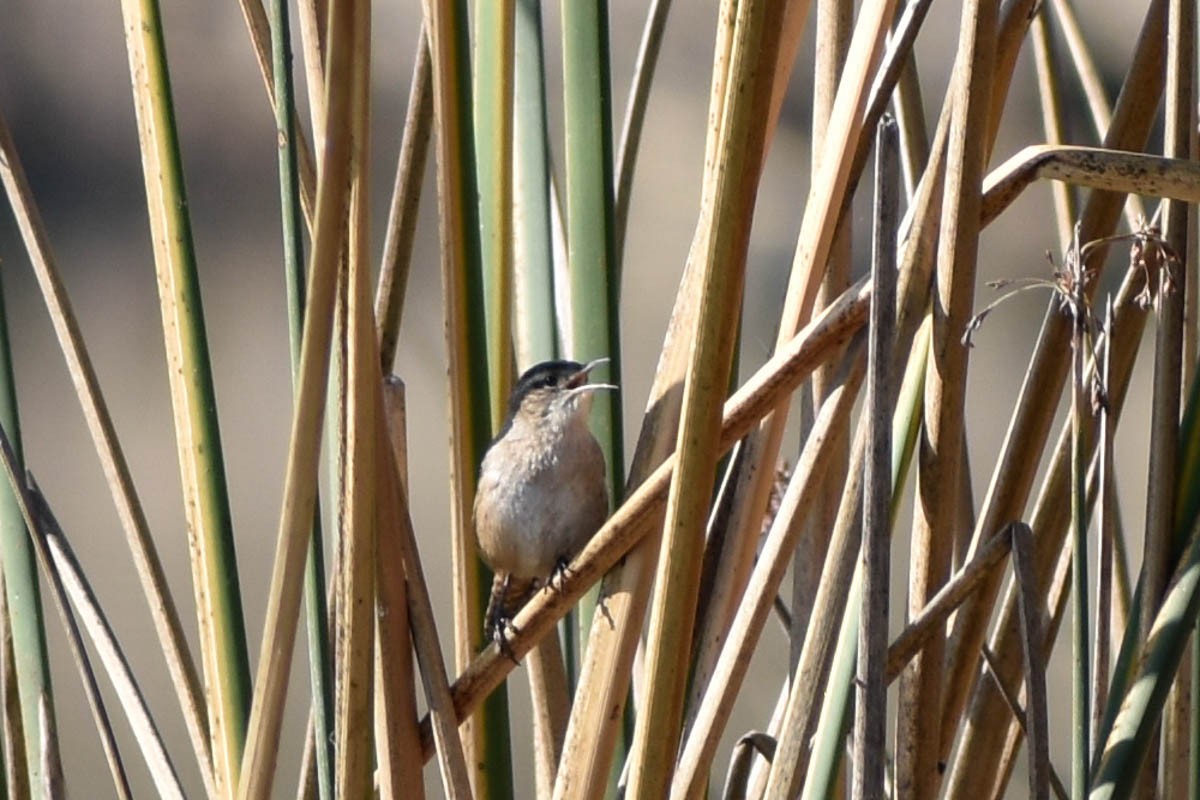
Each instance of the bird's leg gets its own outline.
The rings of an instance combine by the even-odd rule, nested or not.
[[[500,575],[494,580],[490,599],[485,615],[485,635],[496,643],[501,653],[505,655],[515,663],[519,663],[508,639],[509,633],[515,634],[519,631],[514,625],[507,609],[507,603],[512,575],[507,573],[501,579]]]
[[[505,615],[505,609],[508,592],[511,580],[511,574],[505,574],[501,576],[496,574],[485,615],[485,636],[495,639],[497,629],[502,619]]]

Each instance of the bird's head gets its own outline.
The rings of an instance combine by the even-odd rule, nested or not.
[[[518,416],[534,421],[553,416],[585,416],[589,411],[594,391],[618,388],[610,383],[589,383],[589,374],[595,368],[608,362],[608,358],[600,358],[585,364],[567,360],[558,360],[542,362],[528,369],[518,380],[510,395],[508,414],[510,422]]]

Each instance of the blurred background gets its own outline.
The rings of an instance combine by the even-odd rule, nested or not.
[[[119,3],[7,0],[0,32],[0,107],[13,133],[194,646],[194,612],[158,304]],[[291,401],[273,117],[237,4],[164,0],[162,10],[225,448],[251,656],[256,661],[279,513]],[[0,215],[0,270],[13,345],[26,457],[84,564],[145,690],[190,793],[201,789],[124,540],[16,227],[7,208]],[[624,263],[622,368],[628,454],[633,444],[697,214],[717,4],[687,0],[676,3],[669,20],[638,165]],[[408,385],[413,516],[445,643],[449,641],[449,562],[446,385],[432,156],[395,371]],[[812,46],[801,51],[759,195],[746,291],[741,374],[749,375],[768,356],[808,187]],[[976,497],[982,498],[1045,306],[1044,299],[1026,295],[993,315],[978,335],[971,360],[967,426]],[[417,38],[419,3],[378,3],[373,20],[373,196],[375,247],[379,252]],[[981,238],[980,280],[1049,274],[1044,252],[1058,249],[1047,188],[1037,186]],[[46,623],[56,657],[54,684],[68,790],[76,797],[107,795],[107,769],[53,610]],[[1076,7],[1114,98],[1145,6],[1089,0]],[[937,120],[957,37],[958,3],[936,2],[916,52],[925,92],[930,131]],[[747,687],[730,731],[764,727],[788,660],[786,639],[768,634],[757,655]],[[1042,138],[1029,53],[1025,52],[1013,86],[992,165]],[[644,4],[621,0],[610,5],[615,126],[619,129],[645,13]],[[296,659],[276,794],[292,793],[307,710],[303,651]],[[1141,358],[1117,444],[1120,468],[1144,476],[1146,429],[1137,410],[1147,395],[1148,359]],[[562,150],[557,6],[544,5],[553,146]],[[869,254],[869,198],[861,191],[855,211],[855,269],[862,274]],[[1144,485],[1120,479],[1124,515],[1136,546]],[[521,669],[509,683],[516,725],[527,725],[526,682]],[[128,761],[139,794],[152,792],[136,756]],[[1094,143],[1087,120],[1074,120],[1072,142]],[[1067,704],[1051,704],[1052,725],[1066,725]],[[896,572],[893,609],[902,608],[904,574]],[[517,772],[531,769],[530,753],[517,751]],[[1066,747],[1052,745],[1052,757],[1063,770]],[[783,451],[794,459],[797,443],[794,433]],[[996,294],[983,287],[977,306]]]

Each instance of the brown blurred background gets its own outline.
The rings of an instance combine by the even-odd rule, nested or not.
[[[7,0],[0,32],[0,107],[13,131],[185,620],[194,620],[163,346],[119,3]],[[162,9],[219,403],[252,659],[256,661],[279,507],[291,401],[273,120],[237,4],[164,0]],[[11,217],[0,212],[0,267],[12,336],[27,458],[74,544],[144,687],[190,794],[201,791],[138,585],[81,414]],[[715,2],[677,1],[668,25],[633,194],[623,285],[623,400],[630,453],[695,220],[707,108]],[[449,634],[445,373],[433,184],[428,178],[396,370],[408,385],[415,522],[445,641]],[[806,45],[798,64],[759,197],[747,287],[742,375],[750,374],[768,355],[808,185],[811,49]],[[982,498],[1045,304],[1027,295],[994,315],[975,339],[968,399],[970,444],[976,496]],[[373,199],[376,251],[380,247],[417,33],[418,3],[380,3],[373,20]],[[48,627],[56,659],[54,681],[68,787],[75,797],[108,796],[107,772],[55,614],[48,612]],[[979,279],[1046,274],[1045,249],[1058,249],[1047,190],[1038,186],[983,235]],[[1114,97],[1145,5],[1089,0],[1077,9]],[[931,131],[951,67],[959,13],[956,2],[936,3],[917,48]],[[785,640],[773,632],[764,637],[748,686],[730,729],[733,736],[765,724],[788,659]],[[1136,375],[1117,455],[1131,479],[1122,484],[1125,519],[1131,532],[1140,529],[1146,430],[1136,409],[1147,394]],[[1024,53],[992,165],[1041,138],[1029,53]],[[615,122],[619,130],[645,5],[618,0],[610,4]],[[276,795],[292,794],[306,710],[303,646],[297,656]],[[545,4],[552,139],[561,126],[557,6]],[[868,252],[869,198],[860,195],[854,211],[856,272],[863,272]],[[153,792],[122,720],[117,725],[138,794]],[[526,725],[525,676],[519,669],[510,683],[516,725]],[[902,606],[905,562],[897,552],[893,608]],[[530,753],[517,753],[518,785],[529,786]],[[1086,120],[1072,120],[1074,141],[1093,143]],[[1066,705],[1054,704],[1052,726],[1066,724]],[[1056,762],[1062,766],[1066,748],[1051,745]],[[727,748],[713,770],[723,776]],[[796,453],[794,434],[784,452]]]

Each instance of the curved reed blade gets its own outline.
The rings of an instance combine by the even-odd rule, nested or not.
[[[775,741],[769,734],[755,731],[742,736],[734,747],[726,777],[723,797],[727,800],[745,800],[748,796],[752,774],[751,769],[755,755],[760,755],[769,762],[774,757]]]
[[[1027,186],[1039,178],[1064,182],[1109,192],[1128,193],[1169,198],[1192,203],[1200,202],[1200,166],[1191,160],[1128,152],[1113,149],[1058,145],[1034,145],[1020,151],[986,176],[982,216],[985,225],[997,218]]]

